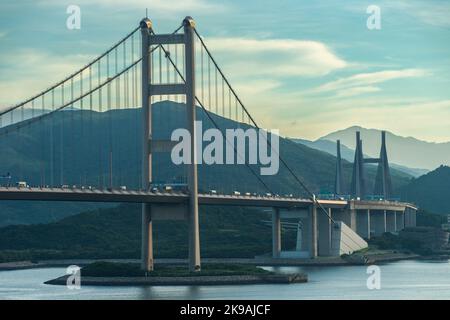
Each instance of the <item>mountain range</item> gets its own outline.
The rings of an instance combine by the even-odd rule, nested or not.
[[[386,135],[387,150],[390,163],[410,168],[414,170],[420,169],[433,170],[442,165],[450,165],[450,142],[437,143],[424,141],[411,137],[405,137],[397,135],[387,130]],[[381,131],[377,129],[368,129],[358,126],[353,126],[346,129],[333,132],[322,137],[317,140],[327,140],[335,142],[339,139],[343,145],[353,150],[355,149],[356,141],[355,135],[356,131],[360,131],[363,144],[363,152],[371,157],[379,157],[381,141]]]
[[[320,150],[328,153],[336,157],[336,142],[334,141],[324,139],[320,139],[313,141],[302,139],[292,139],[295,141],[302,144],[314,149]],[[425,169],[412,168],[394,163],[390,162],[390,167],[398,170],[408,174],[414,177],[418,177],[429,172],[429,170]],[[355,150],[352,149],[342,144],[341,145],[341,157],[346,160],[350,162],[354,162],[354,156]],[[367,158],[372,157],[364,153],[364,157]]]

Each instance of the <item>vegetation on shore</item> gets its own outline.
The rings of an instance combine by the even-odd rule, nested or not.
[[[147,273],[140,269],[140,265],[135,263],[117,263],[100,261],[88,265],[82,268],[81,272],[82,276],[91,277],[141,277],[145,276],[154,277],[181,277],[204,276],[220,276],[253,275],[270,275],[275,273],[255,266],[234,264],[202,264],[202,270],[198,272],[189,272],[186,266],[181,266],[155,265],[155,270]]]
[[[100,209],[70,217],[54,223],[26,226],[9,226],[0,229],[0,262],[31,260],[66,259],[136,259],[140,257],[141,239],[141,210],[139,205],[128,204],[116,208]],[[233,207],[200,207],[200,236],[202,244],[201,249],[202,257],[213,258],[251,258],[271,251],[271,228],[262,221],[272,219],[269,213],[257,209]],[[154,250],[156,258],[186,258],[188,254],[188,241],[187,224],[183,221],[154,221]],[[290,230],[283,230],[283,247],[290,250],[295,247],[296,232]]]
[[[416,240],[406,239],[390,233],[385,233],[381,236],[370,239],[369,244],[370,247],[382,250],[395,250],[401,252],[413,253],[424,256],[428,256],[433,254],[432,250],[423,246],[421,242]]]

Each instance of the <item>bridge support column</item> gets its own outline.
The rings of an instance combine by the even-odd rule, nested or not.
[[[402,211],[396,211],[396,221],[397,231],[403,230],[404,228],[404,212]]]
[[[366,239],[370,239],[370,210],[359,210],[361,211],[357,211],[357,232],[361,237]]]
[[[311,258],[316,258],[318,255],[318,239],[317,234],[318,236],[317,221],[317,206],[314,202],[310,209],[311,215],[311,233],[310,252]]]
[[[417,226],[416,219],[416,214],[417,214],[416,210],[412,209],[410,209],[411,213],[411,225],[412,227],[416,227]]]
[[[355,209],[350,209],[348,213],[348,225],[352,230],[356,232],[356,228],[357,228],[356,224],[357,214],[357,210]]]
[[[394,211],[385,211],[386,213],[386,228],[387,232],[394,232],[397,230],[396,221],[396,212]]]
[[[386,232],[386,211],[384,210],[374,210],[372,211],[371,212],[371,224],[373,227],[375,237],[376,236],[380,236],[384,233]]]
[[[338,210],[334,210],[333,215],[333,220],[336,221],[341,221],[345,223],[346,223],[346,212],[340,209],[336,209]]]
[[[154,267],[153,252],[153,233],[151,213],[151,206],[148,204],[142,204],[142,237],[141,241],[142,245],[141,251],[142,263],[142,269],[146,271],[153,271]]]
[[[273,213],[272,214],[272,257],[274,258],[278,258],[280,257],[281,249],[281,225],[280,212],[278,208],[275,208]]]
[[[408,208],[405,208],[404,215],[404,224],[405,228],[409,227],[411,226],[411,222],[410,213]]]
[[[324,212],[320,211],[317,216],[318,226],[318,256],[331,256],[331,250],[332,222],[330,219],[332,216],[332,209],[328,207],[328,217]]]
[[[197,133],[195,129],[196,112],[195,87],[195,42],[194,33],[195,21],[190,17],[186,17],[183,22],[184,26],[185,40],[186,96],[187,118],[187,127],[190,134],[190,144],[191,148],[190,163],[188,166],[188,178],[189,202],[189,267],[190,271],[200,271],[201,267],[200,258],[199,220],[198,209],[198,187],[197,164],[197,148],[196,141]],[[203,134],[201,132],[197,134]]]
[[[150,19],[144,19],[140,22],[142,42],[142,60],[141,64],[142,70],[141,74],[142,80],[142,125],[143,135],[142,144],[143,148],[142,153],[142,187],[145,191],[149,190],[152,179],[152,154],[149,145],[152,137],[151,104],[149,86],[151,82],[151,60],[149,56],[149,37],[152,26]],[[153,240],[151,210],[151,205],[147,203],[142,203],[142,216],[141,261],[141,268],[146,271],[153,271]]]
[[[312,233],[311,226],[311,218],[308,211],[308,216],[307,218],[303,218],[301,219],[302,225],[302,230],[301,234],[302,238],[301,245],[301,250],[304,251],[308,251],[310,254],[311,246],[311,231]]]

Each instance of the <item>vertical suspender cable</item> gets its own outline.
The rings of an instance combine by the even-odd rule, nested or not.
[[[88,141],[94,141],[93,138],[93,131],[92,133],[93,126],[93,122],[92,124],[93,118],[93,94],[95,93],[90,93],[89,100],[89,126]],[[92,92],[92,66],[90,66],[89,69],[89,88],[90,92]],[[93,155],[94,153],[93,143],[88,143],[89,147],[89,155]],[[94,181],[90,181],[86,183],[89,185]],[[94,173],[90,172],[89,177]],[[91,161],[93,160],[92,158]]]
[[[85,142],[84,137],[85,139],[83,117],[84,98],[81,99],[80,100],[80,111],[78,112],[79,116],[79,120],[80,124],[79,123],[80,131],[80,140],[83,146]],[[84,157],[79,157],[79,163],[77,160],[78,165],[80,168],[80,186],[85,184],[83,181],[83,174],[86,178],[86,171],[87,163]],[[84,96],[83,95],[83,71],[81,71],[80,74],[80,97]],[[75,154],[79,155],[82,152],[80,147],[79,151],[78,152],[74,149]],[[74,148],[79,146],[81,144],[75,142],[74,147]],[[84,175],[82,171],[82,170],[84,169]]]
[[[210,60],[207,56],[208,60],[208,107],[209,105],[208,109],[211,110],[211,81],[210,64]]]
[[[103,149],[100,137],[98,143],[99,145],[99,188],[103,188],[104,186],[104,182],[103,161]],[[102,104],[102,100],[103,92],[101,86],[99,89],[99,122],[102,127],[103,127],[104,122],[104,118],[102,112],[103,111]],[[99,60],[98,63],[98,84],[100,87],[101,81],[101,60]],[[107,138],[106,134],[104,138]]]
[[[47,127],[45,124],[45,120],[41,129],[41,142],[40,140],[41,146],[41,186],[45,186],[45,171],[46,173],[45,166],[45,160],[46,156],[45,147],[46,146],[45,139],[46,136],[45,131]],[[45,96],[46,95],[42,94],[41,109],[41,115],[44,115],[45,109]]]
[[[65,115],[66,113],[63,108],[61,116],[60,134],[60,138],[59,139],[60,145],[59,150],[60,148],[59,167],[60,171],[59,175],[60,181],[60,186],[64,186],[64,171],[63,173],[64,167],[64,129]],[[61,90],[61,105],[65,105],[65,85],[66,84],[62,83]]]
[[[108,56],[107,54],[107,82],[108,80],[107,89],[107,102],[108,124],[108,130],[109,152],[109,188],[112,189],[112,156],[113,158],[112,152],[113,154],[112,145],[112,125],[111,120],[112,122],[111,115],[111,82],[109,82],[110,76],[109,54]],[[117,54],[117,49],[115,49],[115,54]]]
[[[50,129],[50,185],[52,189],[55,185],[54,184],[54,155],[55,157],[54,150],[54,136],[55,116],[54,110],[55,106],[55,89],[52,89],[52,94],[51,98],[52,110],[51,120]]]

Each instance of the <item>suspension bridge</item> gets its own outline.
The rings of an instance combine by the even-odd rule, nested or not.
[[[284,195],[278,195],[252,165],[245,163],[245,171],[230,167],[222,177],[210,179],[206,190],[199,190],[196,133],[194,121],[200,119],[210,127],[222,130],[232,124],[242,128],[260,128],[232,86],[199,33],[192,18],[186,17],[176,30],[167,34],[156,34],[149,18],[144,18],[136,28],[105,52],[76,72],[36,95],[16,105],[0,111],[0,169],[5,171],[0,190],[0,200],[37,201],[133,202],[142,204],[142,268],[148,271],[153,270],[153,220],[180,219],[189,223],[189,269],[197,272],[201,267],[198,205],[248,206],[273,208],[272,230],[273,236],[273,258],[281,258],[281,219],[295,219],[303,221],[301,257],[311,257],[337,255],[360,248],[372,234],[378,235],[388,231],[396,231],[415,224],[416,208],[411,204],[386,200],[369,201],[361,198],[318,200],[281,155],[278,159],[299,187]],[[190,133],[190,164],[172,166],[168,153],[173,145],[169,134],[176,128],[186,128]],[[259,192],[240,192],[226,193],[223,180],[228,173],[243,177],[250,184],[259,186]],[[340,157],[338,158],[336,189],[341,189]],[[387,155],[382,154],[379,161],[388,173]],[[355,192],[362,195],[360,179],[353,182]],[[387,194],[388,177],[385,173],[381,189]],[[364,161],[358,151],[355,160],[359,169]],[[241,151],[234,147],[235,156],[245,158]],[[276,152],[266,140],[272,152]]]

